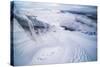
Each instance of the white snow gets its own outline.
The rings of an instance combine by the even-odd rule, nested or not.
[[[87,31],[85,32],[96,32],[96,23],[92,20],[86,17],[81,16],[83,15],[79,15],[68,13],[59,13],[59,11],[57,10],[54,11],[48,12],[49,11],[44,11],[36,12],[36,11],[31,13],[27,13],[27,11],[22,14],[23,18],[25,19],[23,15],[26,15],[37,16],[37,20],[42,21],[44,23],[48,23],[50,26],[49,30],[44,33],[39,32],[39,34],[40,35],[34,33],[35,31],[33,28],[33,31],[31,26],[31,30],[28,31],[22,27],[21,26],[20,22],[17,21],[15,17],[13,24],[14,22],[14,28],[13,32],[14,36],[14,65],[25,65],[42,64],[47,64],[62,63],[79,62],[92,61],[96,61],[97,59],[97,50],[96,35],[88,35],[81,32]],[[69,27],[75,29],[75,31],[65,30],[60,26],[62,25],[66,25],[64,26]],[[80,20],[86,24],[82,24],[76,21],[76,17]],[[30,31],[33,32],[33,36],[30,35]],[[93,25],[93,27],[89,27],[88,25]],[[26,20],[31,20],[27,18]],[[35,34],[35,37],[33,37],[34,35]],[[35,40],[31,39],[34,38]],[[58,12],[55,12],[56,11]]]

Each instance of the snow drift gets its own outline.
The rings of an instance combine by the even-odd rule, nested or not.
[[[76,9],[69,9],[64,10],[65,8],[65,4],[62,8],[61,10],[61,6],[59,9],[54,9],[55,8],[49,9],[46,9],[46,7],[42,9],[42,8],[37,10],[37,11],[32,10],[32,5],[34,6],[31,2],[31,4],[25,4],[27,3],[25,2],[24,4],[20,2],[15,2],[15,5],[14,10],[12,14],[14,15],[12,19],[14,20],[11,22],[13,27],[13,30],[11,31],[13,36],[13,41],[12,43],[14,51],[14,55],[13,60],[14,58],[14,64],[12,64],[18,66],[22,65],[26,65],[41,64],[45,64],[64,63],[79,62],[96,61],[97,59],[97,36],[96,38],[97,34],[96,26],[97,28],[96,18],[92,17],[93,15],[91,14],[95,14],[96,16],[96,8],[91,6],[92,7],[86,6],[78,6],[78,9],[76,5],[76,7],[69,6],[66,8],[70,8],[71,7]],[[37,5],[39,4],[37,3],[34,4]],[[92,10],[87,10],[88,8]],[[19,7],[20,5],[22,6],[20,7]],[[29,7],[31,8],[27,8],[27,7]],[[38,8],[40,7],[39,5]],[[23,7],[22,5],[24,5]],[[57,6],[56,8],[58,8]],[[25,5],[28,5],[26,6]]]

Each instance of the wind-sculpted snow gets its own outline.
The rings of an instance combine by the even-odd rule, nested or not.
[[[13,12],[13,22],[12,20],[13,26],[13,30],[11,31],[13,36],[13,43],[12,41],[14,52],[14,64],[12,65],[19,66],[24,65],[43,64],[51,64],[64,63],[79,62],[96,61],[97,59],[97,29],[96,31],[97,25],[96,18],[94,18],[93,19],[92,14],[96,14],[94,10],[90,7],[87,7],[92,10],[87,11],[83,11],[85,13],[81,14],[82,13],[78,13],[82,11],[80,8],[80,10],[77,14],[77,12],[75,9],[75,11],[71,9],[71,11],[67,10],[68,11],[60,11],[63,9],[57,9],[53,10],[53,11],[49,9],[47,10],[40,9],[36,11],[32,10],[30,10],[24,6],[23,10],[21,6],[21,8],[19,8],[16,2],[17,7],[16,5],[14,8],[15,9]],[[87,14],[87,13],[90,13],[88,17]],[[19,7],[21,3],[22,4],[21,2],[19,5]],[[85,8],[82,9],[85,10]],[[30,4],[26,4],[28,5]],[[29,7],[31,6],[27,6]],[[32,9],[32,6],[31,7]],[[81,5],[80,7],[81,8]],[[90,16],[92,17],[89,17]]]

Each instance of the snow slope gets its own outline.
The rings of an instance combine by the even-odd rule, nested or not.
[[[69,13],[71,12],[62,13],[57,9],[52,11],[48,10],[41,10],[40,8],[40,11],[28,11],[28,10],[24,8],[24,12],[23,12],[17,8],[14,12],[13,27],[14,27],[12,32],[13,36],[14,55],[14,65],[18,66],[23,65],[43,64],[47,64],[62,63],[80,62],[95,61],[97,60],[97,41],[96,34],[89,34],[95,32],[97,32],[96,29],[96,21],[90,18],[85,15],[77,14]],[[34,18],[31,18],[35,16],[35,20]],[[69,29],[73,29],[73,31],[71,30]],[[36,26],[36,30],[35,28]]]
[[[20,37],[20,36],[18,37],[18,33],[15,33],[17,37],[13,37],[15,38],[17,38],[13,40],[15,40],[14,48],[15,46],[15,65],[27,65],[38,64],[42,64],[59,63],[76,62],[87,61],[91,61],[96,60],[96,39],[92,40],[93,38],[85,36],[83,33],[74,32],[66,31],[62,30],[64,29],[59,29],[58,27],[58,31],[56,28],[56,32],[52,31],[49,32],[43,35],[44,34],[41,34],[42,36],[37,37],[37,41],[27,40],[28,36]],[[19,35],[23,36],[26,33],[22,32],[23,34],[21,35],[20,33]],[[21,42],[16,41],[16,39],[20,41]],[[90,39],[86,39],[86,37],[88,38]],[[60,62],[59,60],[60,58]],[[22,39],[23,38],[25,39]]]

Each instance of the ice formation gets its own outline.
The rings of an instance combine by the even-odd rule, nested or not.
[[[83,7],[79,6],[78,8],[75,7],[76,9],[68,9],[72,11],[62,11],[62,9],[56,9],[52,11],[50,8],[49,10],[43,9],[39,9],[36,11],[32,10],[32,9],[31,5],[27,4],[28,7],[31,7],[31,9],[30,9],[26,7],[25,9],[25,3],[23,9],[21,9],[17,6],[17,3],[15,3],[15,9],[13,13],[14,14],[13,21],[13,31],[12,29],[13,39],[14,57],[14,65],[24,65],[43,64],[47,64],[62,63],[79,62],[96,61],[97,59],[97,48],[96,41],[97,41],[96,37],[97,33],[96,28],[96,18],[92,17],[92,13],[93,15],[95,13],[95,9],[91,7]],[[87,10],[88,8],[92,10]],[[22,4],[23,5],[22,3],[18,3],[18,4]],[[80,10],[78,9],[80,7],[81,8]],[[77,12],[79,13],[76,13]]]

